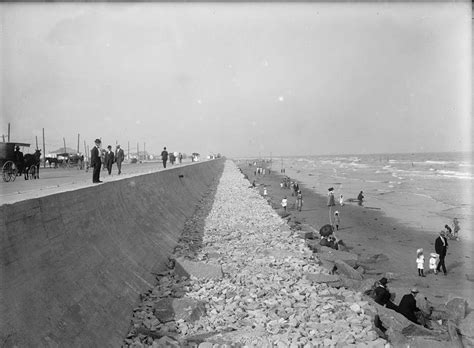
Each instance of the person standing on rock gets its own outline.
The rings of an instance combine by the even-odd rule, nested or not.
[[[101,162],[100,152],[101,140],[96,138],[95,142],[95,146],[92,148],[91,153],[91,166],[93,169],[93,183],[101,183],[100,178],[100,172],[102,163]]]
[[[122,163],[124,160],[124,153],[123,149],[120,148],[120,145],[116,145],[116,147],[115,160],[117,165],[118,171],[118,175],[122,174],[121,173],[121,167]]]
[[[446,239],[444,231],[441,231],[439,236],[438,237],[435,241],[435,251],[439,256],[439,262],[437,266],[436,271],[439,272],[442,267],[445,276],[446,274],[447,276],[447,272],[445,264],[445,259],[447,251],[448,245],[447,239]]]
[[[166,149],[166,148],[165,146],[161,154],[163,165],[164,168],[166,168],[166,163],[168,159],[168,153]]]
[[[416,312],[420,311],[420,310],[416,305],[416,297],[418,293],[418,292],[417,288],[413,288],[410,294],[408,294],[404,295],[399,304],[398,308],[399,308],[398,312],[414,323],[419,324],[415,313]]]

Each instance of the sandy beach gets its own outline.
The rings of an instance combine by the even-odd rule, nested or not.
[[[428,269],[427,261],[430,252],[434,252],[434,242],[438,235],[435,230],[431,235],[415,229],[392,218],[386,216],[382,210],[366,208],[359,206],[355,203],[347,203],[342,207],[338,204],[332,211],[339,210],[341,217],[341,225],[336,237],[343,240],[353,253],[363,256],[382,254],[386,255],[389,260],[370,265],[367,272],[370,277],[378,279],[388,274],[390,279],[389,288],[396,293],[396,304],[414,285],[434,304],[443,304],[455,297],[465,298],[472,308],[474,301],[474,269],[472,259],[473,243],[469,241],[459,241],[449,240],[449,247],[446,259],[448,276],[429,274],[424,278],[418,276],[416,266],[416,248],[423,248],[425,252],[425,274]],[[297,197],[292,197],[289,189],[281,189],[280,184],[282,177],[278,172],[274,171],[269,175],[254,175],[255,166],[249,167],[246,161],[240,161],[239,166],[248,176],[251,183],[254,179],[260,192],[266,187],[270,204],[280,210],[280,203],[283,196],[287,196],[288,200],[289,211],[296,220],[309,225],[318,231],[321,226],[329,223],[329,217],[326,197],[316,193],[311,188],[307,187],[304,178],[294,175],[292,179],[298,181],[302,189],[304,205],[301,212],[296,211],[293,207]]]

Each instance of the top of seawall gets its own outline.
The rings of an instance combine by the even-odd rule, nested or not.
[[[168,257],[178,242],[186,219],[192,216],[201,199],[220,178],[225,162],[221,159],[128,177],[98,185],[90,185],[74,190],[63,190],[52,194],[0,205],[1,242],[0,247],[0,311],[0,340],[7,346],[119,346],[129,325],[128,319],[140,293],[151,287],[154,282],[153,273],[164,269]]]

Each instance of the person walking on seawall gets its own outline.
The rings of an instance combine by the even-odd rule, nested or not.
[[[95,183],[101,183],[100,179],[101,161],[100,153],[101,141],[100,139],[96,139],[95,142],[95,146],[92,148],[91,153],[91,166],[93,169],[93,178],[92,182]]]
[[[444,231],[441,231],[439,236],[437,237],[435,241],[435,251],[439,256],[439,262],[437,266],[436,270],[438,273],[442,267],[445,276],[446,274],[447,276],[447,272],[445,264],[445,259],[447,251],[448,245],[447,239],[446,239]]]
[[[116,145],[115,160],[118,170],[118,175],[122,174],[121,173],[121,167],[122,163],[124,160],[124,152],[120,147],[120,145]]]
[[[182,163],[183,156],[181,152],[178,154],[179,165],[180,164]]]
[[[163,167],[166,168],[166,163],[168,159],[168,153],[166,149],[166,148],[165,146],[161,154],[162,159],[163,163]]]
[[[105,155],[105,164],[109,175],[111,174],[112,168],[114,161],[114,153],[112,150],[111,144],[107,146],[107,151]]]

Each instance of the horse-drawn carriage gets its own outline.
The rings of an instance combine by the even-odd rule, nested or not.
[[[39,171],[41,152],[40,150],[36,150],[34,154],[26,154],[25,156],[19,151],[19,147],[28,147],[31,145],[26,143],[6,142],[0,142],[0,165],[2,168],[2,177],[5,182],[14,181],[18,175],[24,174],[26,179],[39,178]],[[18,151],[14,150],[18,147]]]
[[[84,156],[80,154],[73,154],[66,152],[64,153],[51,154],[46,157],[46,162],[48,162],[50,167],[52,163],[55,168],[61,167],[62,168],[71,168],[76,167],[82,170],[84,166]]]

